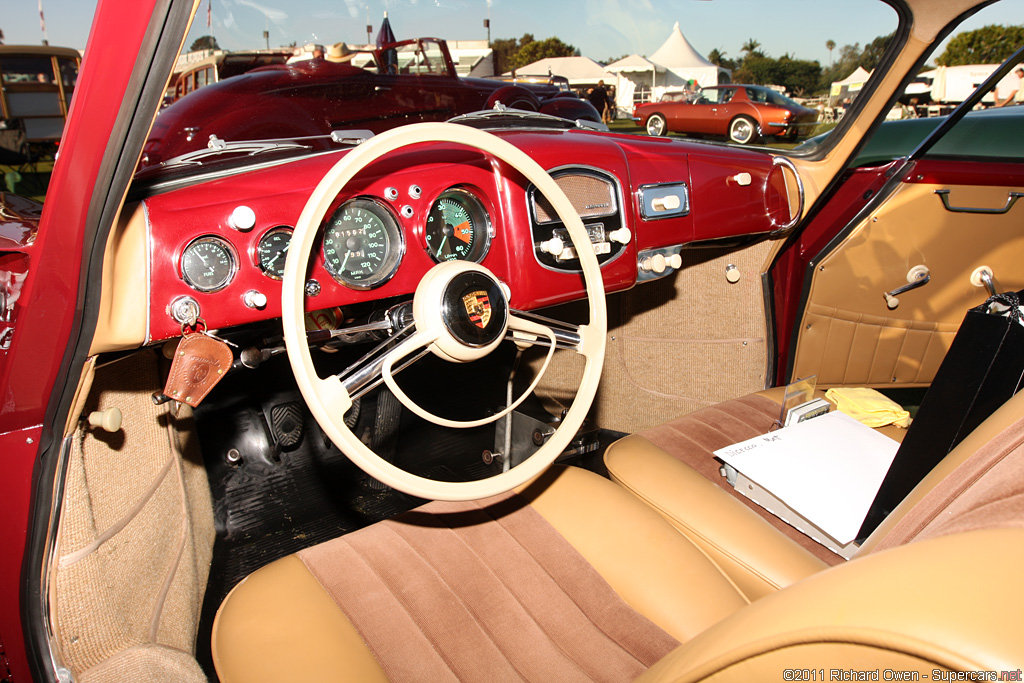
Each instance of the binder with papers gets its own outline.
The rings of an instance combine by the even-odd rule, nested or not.
[[[839,411],[835,411],[714,451],[715,455],[736,471],[735,489],[812,538],[844,557],[849,558],[857,549],[856,536],[900,444]]]

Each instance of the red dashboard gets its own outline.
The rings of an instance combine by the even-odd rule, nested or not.
[[[366,167],[335,201],[336,212],[321,229],[342,241],[348,240],[344,258],[326,254],[321,237],[307,272],[307,309],[311,311],[411,296],[423,274],[442,258],[473,258],[510,286],[512,307],[528,311],[582,297],[582,278],[573,266],[574,250],[561,239],[558,224],[519,173],[477,151],[453,145],[424,144],[411,147]],[[790,220],[789,188],[772,157],[767,153],[624,135],[533,131],[499,133],[552,173],[583,219],[600,258],[606,291],[617,291],[672,272],[680,249],[690,242],[769,232]],[[179,336],[182,324],[171,315],[175,303],[190,297],[208,327],[215,329],[281,317],[281,283],[277,276],[286,252],[287,236],[315,186],[344,150],[258,168],[159,193],[143,200],[149,244],[148,342]],[[437,245],[453,236],[455,221],[462,222],[462,231],[474,230],[474,249]],[[374,227],[350,230],[369,207]],[[386,253],[387,267],[370,262],[377,248]],[[219,259],[219,270],[205,268]],[[353,265],[361,259],[366,272]]]

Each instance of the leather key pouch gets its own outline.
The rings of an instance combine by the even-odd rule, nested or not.
[[[225,375],[233,363],[233,353],[226,343],[204,334],[190,334],[182,337],[175,352],[163,394],[174,400],[196,407]]]

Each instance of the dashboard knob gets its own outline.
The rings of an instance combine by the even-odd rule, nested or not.
[[[266,307],[268,300],[267,296],[263,293],[257,290],[249,290],[243,294],[243,302],[247,307],[261,310]]]
[[[608,235],[609,240],[622,244],[628,244],[631,239],[631,232],[628,227],[623,227],[619,229],[611,231]]]
[[[645,271],[661,274],[665,271],[668,264],[664,254],[657,254],[644,258],[640,263],[640,268]]]
[[[553,238],[540,243],[539,248],[541,252],[551,254],[557,256],[562,253],[564,246],[563,241],[558,237],[551,237]]]
[[[727,265],[725,270],[726,274],[726,278],[729,283],[734,284],[738,282],[741,278],[741,273],[737,267],[733,264]]]
[[[255,212],[249,207],[244,205],[240,205],[233,210],[228,219],[228,225],[234,229],[242,232],[246,232],[252,229],[255,225],[256,219]]]
[[[682,258],[680,254],[676,253],[671,255],[667,257],[666,262],[669,267],[676,270],[680,269],[682,265]]]

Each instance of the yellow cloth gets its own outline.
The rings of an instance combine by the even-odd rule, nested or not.
[[[911,421],[908,411],[904,410],[901,406],[874,389],[858,387],[830,388],[826,393],[826,398],[836,404],[837,409],[854,418],[866,425],[875,428],[891,424],[904,428],[908,427]]]

